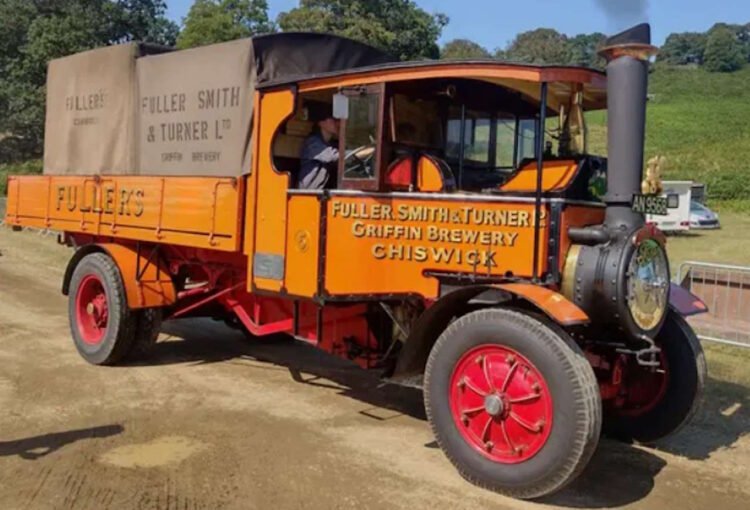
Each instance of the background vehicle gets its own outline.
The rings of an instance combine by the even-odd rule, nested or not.
[[[718,214],[712,211],[705,205],[696,201],[691,201],[690,210],[690,229],[717,229],[721,228]]]
[[[682,232],[687,231],[691,228],[691,199],[692,181],[663,181],[664,190],[662,196],[666,198],[667,202],[667,215],[647,215],[646,221],[650,224],[653,224],[661,230],[666,233]]]
[[[706,367],[699,342],[683,317],[706,309],[698,299],[671,283],[664,236],[633,208],[642,180],[650,27],[642,24],[607,41],[607,75],[590,69],[483,62],[393,62],[373,48],[332,36],[284,33],[161,55],[129,44],[77,55],[50,64],[46,146],[44,176],[10,177],[7,224],[59,229],[66,244],[76,248],[61,286],[68,298],[71,333],[78,352],[90,363],[107,366],[147,354],[163,319],[198,315],[219,318],[259,336],[283,332],[380,373],[387,381],[423,387],[426,411],[438,443],[461,474],[478,485],[524,499],[558,491],[584,470],[603,431],[626,440],[651,442],[677,431],[692,415],[703,388]],[[311,101],[333,105],[341,122],[336,188],[299,190],[300,146],[315,128],[306,112]],[[586,153],[585,111],[608,108],[608,160]],[[554,141],[549,139],[547,118],[560,118]]]

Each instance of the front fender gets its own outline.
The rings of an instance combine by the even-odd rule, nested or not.
[[[684,317],[695,315],[708,312],[708,307],[700,298],[693,294],[688,290],[677,284],[672,282],[670,285],[670,296],[669,301],[672,308]]]
[[[509,283],[505,284],[468,286],[456,288],[445,294],[425,310],[415,322],[401,351],[393,374],[391,378],[394,382],[403,382],[423,373],[430,351],[440,335],[448,326],[453,318],[477,307],[489,307],[520,300],[526,302],[562,326],[574,326],[589,323],[589,317],[580,308],[556,291],[538,285],[523,283]]]

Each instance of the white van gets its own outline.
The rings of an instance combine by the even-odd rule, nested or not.
[[[646,217],[647,223],[656,225],[661,231],[667,233],[687,231],[690,229],[690,210],[692,181],[663,181],[664,191],[661,195],[667,199],[667,216],[647,215]]]

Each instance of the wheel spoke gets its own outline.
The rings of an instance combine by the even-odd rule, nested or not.
[[[516,370],[519,364],[516,359],[514,360],[506,376],[500,391],[501,393],[505,393]]]
[[[541,395],[537,393],[533,394],[530,394],[525,396],[512,399],[509,399],[509,403],[514,404],[518,404],[530,402],[539,399]]]
[[[514,444],[512,442],[508,433],[506,423],[507,422],[503,421],[501,423],[501,430],[505,441],[510,451],[511,452],[515,453],[516,452],[516,448]]]
[[[531,432],[536,433],[540,432],[542,428],[542,423],[538,422],[537,424],[530,424],[520,417],[515,413],[511,411],[509,415],[511,419],[515,421],[524,428]]]
[[[490,365],[489,356],[485,355],[482,360],[483,370],[484,375],[487,382],[490,393],[495,391],[494,385],[492,382],[489,363]]]
[[[461,411],[462,415],[467,415],[476,413],[485,410],[484,406],[481,406],[473,408],[469,409],[466,409]]]
[[[491,428],[491,425],[493,421],[493,417],[492,416],[488,416],[488,420],[483,429],[482,436],[482,441],[486,443],[488,440],[489,433]]]
[[[484,397],[488,395],[488,393],[478,388],[475,384],[468,376],[464,376],[463,380],[462,382],[470,389],[474,392],[478,394],[479,396]]]

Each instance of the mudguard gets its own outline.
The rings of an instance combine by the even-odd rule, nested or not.
[[[671,283],[670,288],[670,306],[681,315],[684,317],[695,315],[708,312],[708,307],[700,298],[690,292],[690,291],[675,283]]]

